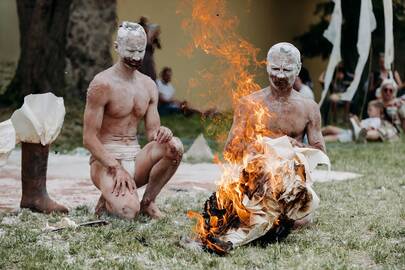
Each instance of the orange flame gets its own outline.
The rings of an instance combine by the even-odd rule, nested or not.
[[[177,12],[179,14],[185,13],[186,10],[191,10],[191,16],[186,14],[187,17],[182,20],[181,26],[187,33],[191,35],[191,42],[182,52],[190,58],[195,50],[201,50],[206,54],[215,57],[216,61],[210,68],[199,72],[199,79],[194,78],[189,80],[189,85],[191,89],[198,87],[205,89],[204,96],[213,99],[207,102],[215,107],[215,104],[223,104],[231,101],[233,109],[240,97],[245,96],[261,88],[255,81],[255,73],[256,69],[264,65],[266,61],[259,61],[257,57],[259,50],[235,31],[239,22],[236,16],[230,15],[227,9],[225,0],[181,0]],[[218,131],[214,127],[223,126],[224,117],[214,119],[211,130],[216,136],[217,141],[222,142],[226,140],[226,131],[222,130]]]
[[[230,99],[236,115],[247,113],[238,110],[238,102],[240,98],[249,95],[261,88],[255,81],[254,70],[265,65],[265,61],[259,61],[257,57],[259,50],[238,34],[235,30],[238,25],[238,19],[227,12],[225,0],[182,0],[177,13],[182,13],[186,10],[191,10],[191,16],[185,18],[182,22],[182,28],[191,35],[192,41],[184,51],[187,56],[191,56],[196,49],[202,50],[205,54],[214,56],[218,63],[211,69],[200,72],[201,79],[191,79],[189,85],[193,87],[205,85],[207,90],[205,95],[215,97],[217,102],[219,97]],[[247,105],[253,114],[248,116],[243,115],[247,120],[245,126],[233,129],[233,139],[228,148],[224,153],[225,160],[234,164],[243,161],[244,169],[241,175],[232,175],[233,170],[223,165],[223,172],[220,184],[216,194],[216,210],[226,210],[219,218],[206,207],[207,217],[190,211],[187,216],[197,219],[195,230],[205,246],[212,250],[224,251],[222,247],[209,239],[217,237],[224,233],[224,228],[236,217],[240,223],[249,224],[251,215],[246,209],[242,202],[245,195],[251,191],[257,189],[258,182],[263,176],[264,159],[260,158],[247,161],[250,153],[263,153],[262,136],[270,136],[267,126],[272,116],[265,105],[253,102]],[[274,185],[273,190],[279,189],[280,181],[276,176],[267,176],[266,180],[270,179]],[[220,133],[217,139],[224,141],[227,137],[225,133]],[[214,126],[221,125],[222,118],[214,119]],[[220,164],[219,158],[215,157],[215,163]],[[221,96],[217,93],[226,93]]]

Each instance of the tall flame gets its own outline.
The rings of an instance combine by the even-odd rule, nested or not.
[[[196,50],[200,50],[206,54],[215,58],[213,65],[206,69],[199,71],[199,78],[190,79],[189,86],[191,89],[199,87],[204,89],[204,95],[208,100],[209,105],[214,107],[218,104],[225,104],[230,102],[234,109],[240,97],[245,96],[261,88],[255,81],[255,72],[259,67],[263,67],[265,61],[258,60],[259,49],[254,47],[251,43],[238,34],[237,29],[239,22],[236,16],[231,15],[227,10],[226,0],[181,0],[177,12],[186,16],[182,21],[181,26],[191,37],[191,42],[183,51],[186,55],[191,57]],[[213,123],[207,127],[210,135],[215,135],[218,142],[225,142],[227,135],[227,131],[220,128],[226,126],[232,118],[227,115],[229,117],[218,117],[213,119]]]
[[[181,0],[177,14],[185,13],[186,10],[191,10],[191,16],[187,16],[182,22],[182,28],[191,35],[191,42],[188,47],[183,50],[186,55],[191,56],[195,50],[199,49],[208,55],[215,57],[217,63],[211,69],[200,72],[201,78],[190,80],[190,87],[206,86],[206,95],[214,97],[217,102],[219,97],[230,99],[236,115],[243,113],[238,110],[238,102],[240,98],[249,95],[261,88],[255,81],[255,72],[257,68],[263,68],[265,61],[259,61],[257,57],[259,50],[235,31],[239,23],[237,18],[228,13],[225,0]],[[258,185],[257,181],[263,171],[263,159],[251,160],[247,154],[246,148],[249,144],[251,154],[253,146],[255,153],[261,153],[263,149],[262,136],[269,136],[267,125],[271,115],[266,106],[256,103],[248,104],[253,114],[248,116],[248,121],[243,128],[234,130],[234,141],[224,154],[224,158],[233,165],[223,167],[223,172],[219,187],[214,197],[210,198],[206,203],[203,215],[191,211],[188,216],[197,219],[195,230],[204,244],[208,249],[225,252],[223,248],[213,239],[222,234],[225,230],[239,222],[248,224],[250,220],[250,214],[243,205],[242,201],[246,192]],[[243,162],[243,175],[235,175],[235,168],[239,162]],[[280,184],[278,177],[270,177],[275,189]],[[213,120],[216,127],[222,125],[223,118],[218,118]],[[217,139],[224,141],[228,131],[223,131]],[[241,151],[242,146],[242,159],[236,153]]]

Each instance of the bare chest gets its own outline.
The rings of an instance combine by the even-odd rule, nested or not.
[[[145,114],[149,105],[150,101],[150,96],[147,90],[142,85],[136,84],[127,83],[123,83],[114,87],[110,100],[106,106],[106,110],[105,113],[114,118],[122,118],[131,115],[137,118],[142,118]]]
[[[309,121],[308,113],[303,106],[300,106],[300,104],[292,103],[284,103],[270,102],[265,104],[268,111],[268,117],[263,119],[264,125],[269,133],[277,136],[282,135],[287,135],[294,138],[299,137],[304,133]]]

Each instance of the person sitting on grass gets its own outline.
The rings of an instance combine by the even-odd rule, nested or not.
[[[382,101],[384,107],[384,111],[385,119],[395,126],[399,132],[405,131],[405,96],[397,98],[397,87],[394,81],[389,79],[385,79],[382,83],[380,88],[376,90],[376,95],[378,99]]]
[[[193,109],[189,107],[187,101],[179,101],[174,98],[175,93],[175,89],[171,83],[172,77],[172,69],[169,67],[164,67],[160,73],[160,78],[155,81],[157,85],[159,93],[159,101],[158,110],[160,115],[179,114],[184,114],[185,116],[189,116],[195,113],[200,114],[198,110]]]
[[[327,126],[322,129],[322,133],[326,142],[350,142],[354,140],[358,142],[375,141],[379,141],[394,140],[398,138],[398,133],[394,126],[384,119],[384,107],[382,102],[377,100],[369,102],[367,111],[369,118],[360,121],[356,116],[351,117],[350,121],[352,125],[352,129],[345,129],[334,126]]]

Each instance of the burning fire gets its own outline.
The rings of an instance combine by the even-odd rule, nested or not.
[[[215,103],[225,103],[231,101],[234,109],[240,97],[245,96],[261,88],[255,81],[255,71],[259,68],[265,66],[265,61],[258,60],[259,49],[255,47],[249,42],[238,34],[235,30],[239,23],[237,17],[228,13],[225,0],[181,0],[176,13],[186,15],[181,24],[182,28],[191,36],[191,43],[183,50],[184,54],[190,57],[195,50],[200,50],[206,54],[214,57],[216,61],[210,68],[199,72],[199,78],[190,79],[189,84],[191,89],[198,87],[205,89],[204,92],[206,97],[215,97]],[[213,119],[213,124],[209,126],[208,130],[211,134],[215,134],[218,142],[225,142],[227,135],[227,131],[217,129],[226,125],[224,121],[232,119],[224,119],[224,117],[218,117]],[[214,103],[214,99],[207,103]]]
[[[286,191],[285,180],[291,180],[297,188],[297,196],[308,196],[305,190],[301,188],[305,183],[305,173],[299,173],[302,169],[301,164],[296,160],[282,160],[275,155],[269,158],[265,153],[266,144],[262,138],[267,137],[273,137],[279,134],[270,134],[267,128],[270,119],[275,116],[270,114],[266,106],[252,102],[244,105],[249,106],[249,112],[255,112],[246,117],[247,121],[244,127],[233,129],[234,139],[224,153],[224,157],[228,164],[221,164],[223,173],[218,189],[206,202],[202,214],[189,211],[188,216],[197,219],[195,230],[204,247],[208,250],[221,254],[227,253],[232,247],[232,243],[224,240],[229,232],[247,228],[259,220],[259,215],[246,206],[251,201],[257,200],[266,201],[266,205],[274,215],[266,216],[264,224],[270,226],[266,238],[270,241],[286,235],[293,224],[289,218],[285,217],[286,211],[292,207],[290,202],[285,201],[282,195]],[[178,14],[191,8],[191,17],[185,18],[182,22],[182,28],[192,36],[192,42],[184,51],[190,57],[194,50],[199,49],[217,59],[220,69],[201,72],[202,81],[208,84],[208,96],[214,91],[226,93],[225,97],[231,98],[235,116],[245,113],[238,110],[239,99],[261,89],[255,81],[254,71],[266,63],[257,59],[258,49],[238,34],[235,30],[238,24],[238,19],[227,12],[225,0],[185,0],[180,3]],[[198,86],[199,81],[194,79],[189,83],[193,86]],[[221,119],[217,119],[215,125],[221,125]],[[219,139],[225,140],[226,136],[222,134]],[[211,96],[219,97],[215,93]]]

